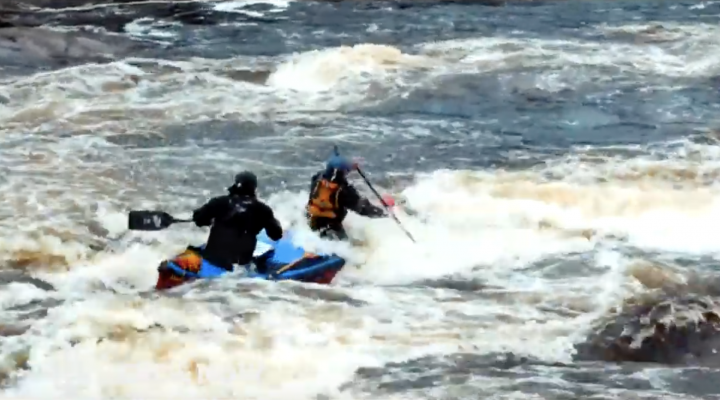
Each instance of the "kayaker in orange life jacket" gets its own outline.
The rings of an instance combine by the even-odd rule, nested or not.
[[[348,239],[342,224],[349,210],[370,218],[380,218],[388,216],[382,208],[375,206],[359,194],[355,188],[347,181],[347,174],[357,168],[357,164],[352,162],[341,156],[334,156],[327,162],[325,170],[317,172],[311,179],[310,194],[306,210],[306,214],[310,228],[319,233],[321,237],[333,237],[339,240]],[[388,196],[382,199],[390,206],[394,205],[394,200]]]

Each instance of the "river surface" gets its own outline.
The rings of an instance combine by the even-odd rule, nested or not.
[[[274,400],[525,399],[711,399],[719,395],[720,361],[706,356],[702,363],[612,362],[582,354],[579,346],[627,307],[673,284],[675,299],[718,295],[701,284],[720,276],[720,150],[716,129],[720,120],[720,2],[572,1],[491,7],[469,4],[347,2],[337,3],[291,2],[216,1],[210,5],[225,16],[217,23],[194,26],[139,18],[126,26],[124,35],[152,42],[155,48],[109,62],[39,69],[14,65],[0,70],[0,243],[0,399],[251,399]],[[347,258],[348,266],[330,286],[250,281],[234,277],[192,284],[163,294],[153,292],[158,262],[206,238],[207,230],[179,224],[161,232],[127,232],[127,212],[132,209],[162,209],[182,217],[230,184],[234,174],[246,168],[259,174],[260,195],[309,250],[333,251]],[[393,194],[403,206],[397,215],[419,243],[413,244],[390,219],[370,220],[352,214],[345,222],[353,243],[324,242],[309,232],[302,218],[310,176],[323,165],[336,143],[345,155],[362,157],[364,170],[382,192]],[[692,306],[658,295],[674,307],[669,318],[692,317]],[[356,175],[357,188],[372,196]]]

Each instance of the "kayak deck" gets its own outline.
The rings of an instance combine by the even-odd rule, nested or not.
[[[269,280],[292,280],[311,283],[329,284],[335,276],[345,265],[345,259],[334,255],[308,253],[301,247],[295,246],[292,241],[292,235],[289,231],[284,237],[277,241],[273,241],[262,231],[258,236],[258,240],[252,264],[244,266],[246,273],[244,277]],[[159,275],[156,289],[160,290],[174,287],[192,280],[217,278],[231,272],[215,265],[202,258],[201,253],[204,245],[198,248],[190,246],[182,253],[171,259],[163,261],[158,268]]]

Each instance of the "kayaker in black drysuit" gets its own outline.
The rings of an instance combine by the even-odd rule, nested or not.
[[[206,260],[219,267],[232,271],[234,263],[244,265],[251,262],[257,242],[257,236],[264,228],[268,237],[275,241],[279,240],[283,234],[282,226],[274,216],[273,210],[267,205],[256,198],[257,178],[255,174],[249,171],[245,171],[236,175],[234,184],[227,189],[229,194],[213,198],[204,205],[193,212],[192,220],[199,227],[212,225],[206,245],[201,253]]]
[[[311,179],[310,194],[306,209],[306,214],[310,228],[319,233],[321,237],[328,237],[343,240],[348,239],[342,223],[347,215],[348,210],[352,210],[361,215],[372,218],[379,218],[387,216],[384,210],[370,203],[368,199],[362,197],[352,185],[346,179],[348,173],[357,168],[357,164],[351,162],[342,156],[334,156],[327,162],[325,170],[317,172]],[[390,197],[384,199],[389,206],[395,203]]]

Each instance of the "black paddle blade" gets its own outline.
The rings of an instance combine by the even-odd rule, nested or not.
[[[128,217],[128,230],[155,231],[166,229],[176,221],[174,217],[167,213],[162,211],[155,211],[140,210],[136,211],[130,211]]]

